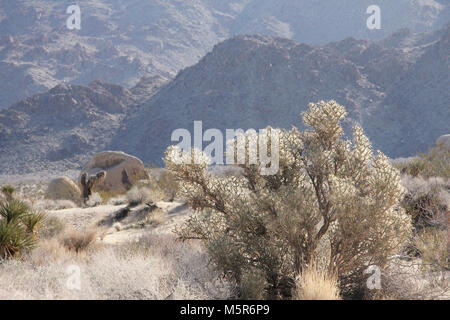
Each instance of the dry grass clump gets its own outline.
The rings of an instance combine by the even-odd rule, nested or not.
[[[158,209],[153,211],[152,211],[148,217],[146,219],[146,223],[151,225],[154,226],[161,225],[165,223],[168,219],[168,217],[167,213],[162,210]]]
[[[86,251],[94,245],[96,241],[97,235],[97,231],[93,230],[81,231],[75,230],[71,230],[61,236],[60,240],[63,246],[69,250],[79,253],[79,252]]]
[[[313,264],[302,272],[299,276],[296,282],[296,289],[293,298],[297,300],[340,300],[340,294],[337,277],[331,275],[326,271],[318,267]]]

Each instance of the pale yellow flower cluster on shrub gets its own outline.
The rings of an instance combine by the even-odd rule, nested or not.
[[[314,261],[332,275],[338,276],[341,288],[358,283],[369,265],[383,266],[388,258],[400,250],[409,238],[411,230],[411,221],[398,202],[405,191],[400,183],[399,171],[391,167],[386,156],[380,152],[374,155],[369,141],[360,127],[355,126],[353,142],[344,140],[340,122],[346,115],[345,108],[334,101],[321,101],[316,104],[310,104],[308,111],[302,113],[304,123],[312,128],[301,133],[295,128],[289,131],[281,130],[279,136],[279,171],[274,175],[260,175],[259,164],[239,164],[243,171],[241,176],[216,176],[209,173],[206,157],[197,150],[191,151],[194,156],[205,161],[188,163],[179,160],[176,150],[172,146],[167,150],[165,161],[167,167],[180,182],[180,194],[197,212],[177,233],[183,239],[202,239],[217,267],[238,284],[248,283],[247,277],[258,275],[261,279],[253,282],[264,289],[266,298],[290,297],[295,287],[295,278]]]

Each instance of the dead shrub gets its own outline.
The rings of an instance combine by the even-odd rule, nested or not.
[[[70,230],[61,236],[60,240],[63,246],[69,250],[73,251],[77,253],[81,252],[86,251],[90,248],[95,244],[97,235],[97,231],[93,230],[83,231],[74,230]]]

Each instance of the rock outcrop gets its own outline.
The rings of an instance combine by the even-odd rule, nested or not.
[[[142,179],[148,179],[148,175],[142,161],[135,157],[120,151],[107,151],[96,154],[82,170],[82,173],[86,173],[89,175],[94,175],[101,171],[106,171],[106,177],[95,186],[93,190],[99,190],[120,192],[124,192],[129,189],[136,182]],[[81,174],[79,180],[81,184]]]
[[[76,183],[67,177],[62,177],[58,178],[52,180],[49,184],[46,196],[47,199],[58,200],[70,200],[76,203],[81,203],[81,192],[79,188]]]

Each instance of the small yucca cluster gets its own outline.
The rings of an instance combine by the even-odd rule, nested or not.
[[[22,251],[33,247],[36,240],[36,232],[40,224],[44,218],[44,214],[33,212],[29,206],[22,201],[14,198],[13,193],[14,189],[8,188],[8,190],[3,189],[6,198],[0,201],[0,259],[10,258],[17,255]]]
[[[237,177],[218,177],[207,172],[208,160],[191,164],[175,160],[172,146],[167,152],[165,160],[167,168],[172,171],[180,183],[180,193],[197,212],[177,233],[183,239],[202,239],[210,255],[220,270],[236,282],[242,291],[249,292],[243,285],[252,277],[252,283],[258,283],[267,298],[290,297],[295,289],[295,279],[313,264],[327,272],[331,277],[338,276],[342,290],[360,282],[368,265],[383,267],[389,257],[401,249],[410,236],[411,221],[399,204],[403,192],[398,171],[391,167],[386,156],[380,152],[374,155],[369,141],[360,126],[354,126],[353,142],[343,139],[343,130],[339,122],[346,116],[345,108],[334,101],[309,104],[309,110],[302,114],[304,123],[312,128],[301,133],[295,128],[289,131],[281,130],[279,136],[279,171],[273,175],[260,175],[260,163],[239,165],[244,173]],[[206,159],[198,150],[193,150],[191,154],[199,159]]]

